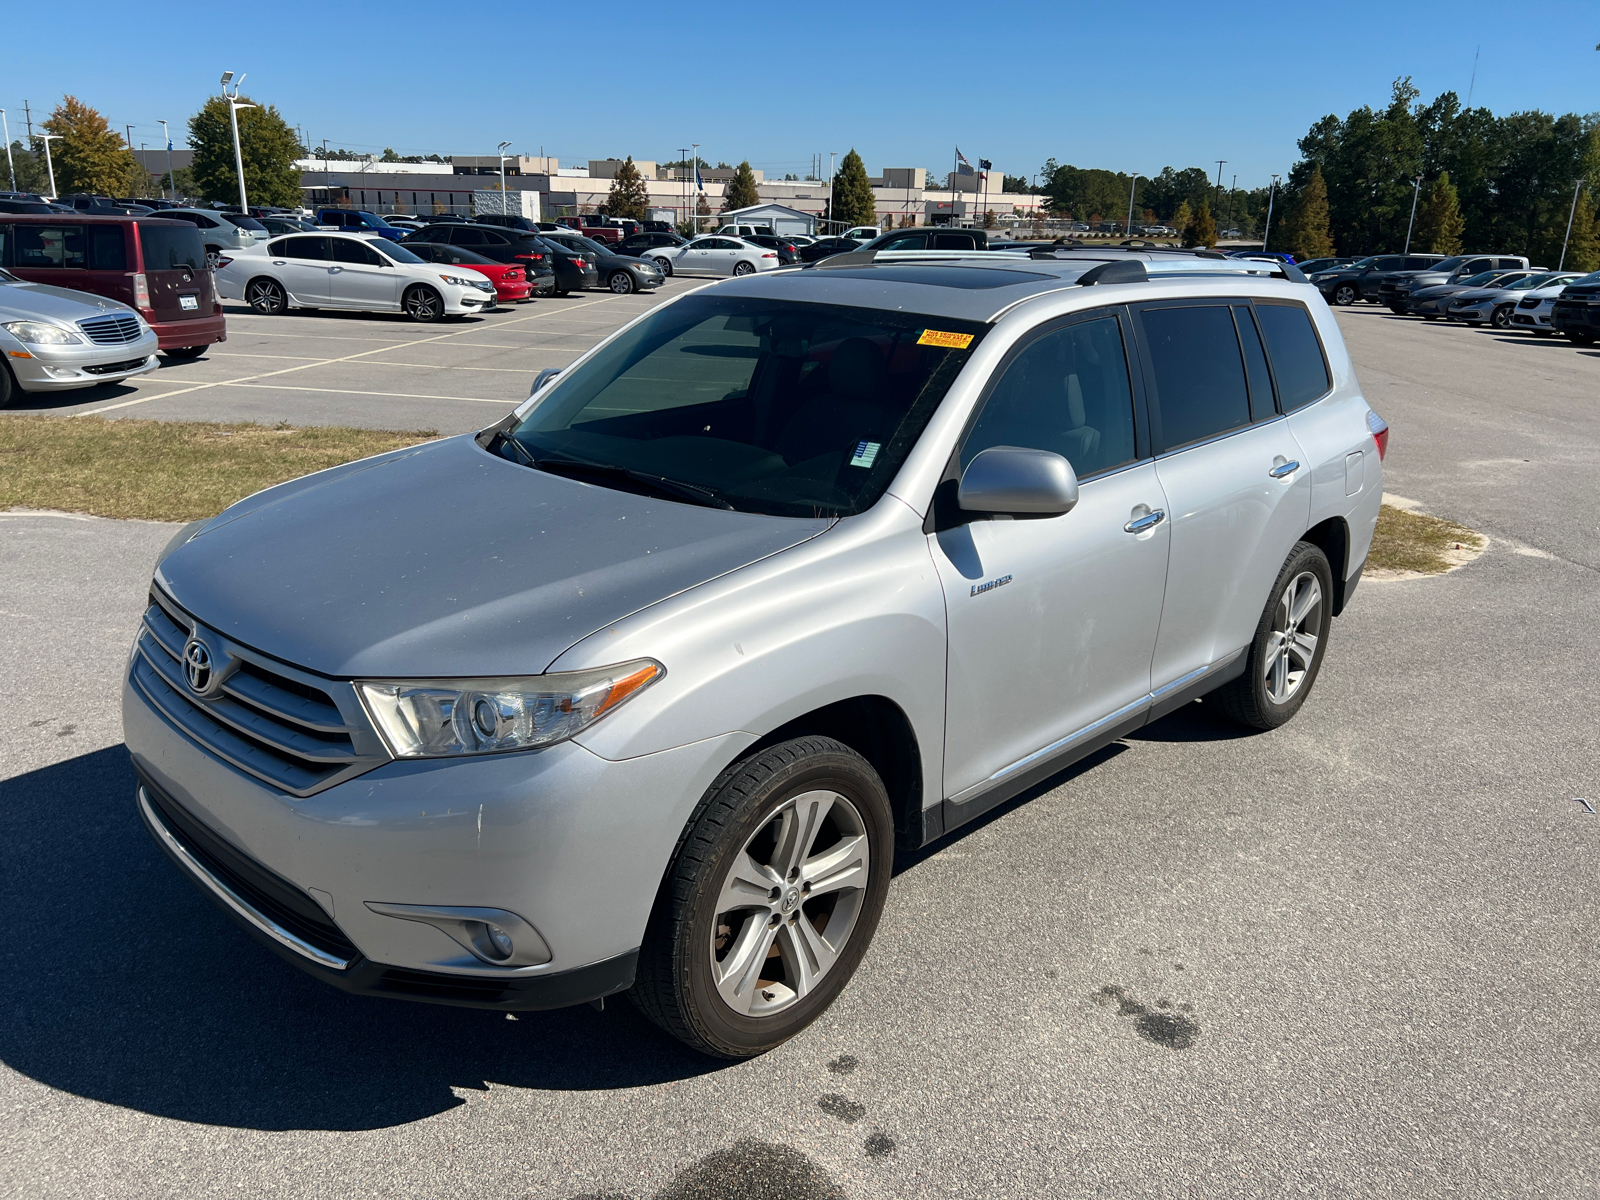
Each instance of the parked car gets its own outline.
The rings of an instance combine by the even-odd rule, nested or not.
[[[6,198],[0,198],[0,213],[32,213],[47,214],[55,210],[55,206],[43,201],[22,200]]]
[[[650,231],[643,231],[623,239],[612,247],[615,253],[632,257],[636,257],[648,250],[657,247],[672,247],[684,245],[688,240],[672,232]]]
[[[652,259],[626,256],[615,253],[606,245],[570,231],[558,233],[541,233],[541,238],[585,258],[594,264],[597,275],[597,285],[604,286],[617,295],[652,290],[664,283],[664,276]]]
[[[571,230],[609,244],[617,244],[636,230],[629,231],[607,222],[605,218],[593,214],[560,218],[559,223]]]
[[[494,284],[496,300],[502,304],[528,301],[532,296],[535,286],[528,273],[531,268],[525,260],[507,263],[496,261],[478,253],[446,244],[422,242],[406,242],[404,247],[424,261],[442,265],[467,267],[485,276]],[[549,278],[541,281],[553,292],[553,271],[546,262],[543,274]]]
[[[375,234],[294,234],[224,259],[217,271],[218,286],[225,298],[244,301],[261,315],[280,315],[293,308],[402,312],[412,320],[425,323],[479,312],[495,306],[495,286],[487,277],[467,266],[442,268]]]
[[[315,219],[316,224],[325,228],[350,233],[372,233],[392,241],[400,241],[406,231],[392,226],[371,212],[336,208],[323,208],[318,210]]]
[[[1385,273],[1380,279],[1377,298],[1398,314],[1406,313],[1409,293],[1416,288],[1450,283],[1492,269],[1526,269],[1530,265],[1525,257],[1506,255],[1459,255],[1443,258],[1422,269],[1409,268]]]
[[[1251,729],[1282,727],[1309,701],[1338,615],[1359,583],[1382,495],[1388,428],[1363,397],[1335,319],[1307,288],[1238,261],[1191,257],[1182,273],[1145,274],[1155,256],[947,264],[913,282],[897,264],[748,278],[683,294],[621,329],[491,427],[348,464],[274,487],[177,533],[156,563],[145,617],[123,672],[123,718],[141,819],[168,858],[270,952],[347,992],[507,1010],[558,1007],[631,991],[644,1015],[704,1054],[741,1059],[779,1046],[826,1012],[864,958],[890,889],[896,848],[918,849],[1196,697]]]
[[[214,266],[219,257],[226,251],[242,250],[264,241],[270,236],[264,227],[252,218],[217,211],[192,208],[163,209],[160,215],[162,219],[187,221],[198,228],[208,261]]]
[[[678,247],[659,247],[648,251],[646,256],[653,261],[666,277],[680,273],[689,275],[742,276],[779,268],[777,252],[741,239],[712,234],[693,239]]]
[[[511,214],[479,213],[474,218],[474,223],[492,225],[534,233],[538,233],[545,229],[562,228],[551,223],[543,223],[521,215]]]
[[[1285,252],[1260,249],[1232,249],[1221,252],[1230,257],[1264,259],[1273,259],[1287,263],[1296,265],[1293,254]]]
[[[1573,344],[1581,346],[1592,346],[1600,335],[1600,270],[1570,282],[1552,305],[1551,320],[1553,329],[1566,335]]]
[[[1406,291],[1405,312],[1430,320],[1448,317],[1450,301],[1465,292],[1508,284],[1526,275],[1527,271],[1509,270],[1486,270],[1454,282],[1413,289]]]
[[[266,230],[269,236],[281,236],[297,232],[318,232],[321,228],[313,222],[299,217],[278,215],[280,216],[267,216],[256,218],[257,222]]]
[[[865,243],[873,241],[883,233],[882,228],[877,226],[856,226],[846,231],[842,236],[848,239],[852,239],[860,243]]]
[[[922,227],[891,231],[863,244],[859,243],[845,249],[871,249],[879,252],[919,250],[986,250],[990,245],[987,231],[980,229],[948,229],[937,227]],[[853,239],[844,238],[837,241],[849,241]]]
[[[549,240],[545,234],[541,234],[535,240],[550,257],[557,281],[556,296],[563,297],[573,292],[599,287],[600,279],[595,253],[587,250],[576,250]]]
[[[1303,263],[1296,264],[1301,271],[1308,279],[1314,274],[1344,266],[1354,262],[1354,258],[1342,257],[1326,257],[1308,260]]]
[[[189,223],[152,218],[74,214],[0,216],[0,265],[21,279],[90,293],[135,309],[156,334],[161,351],[175,360],[199,357],[209,345],[226,340],[226,324],[200,233]]]
[[[740,238],[752,238],[759,235],[773,234],[772,226],[765,224],[730,224],[722,226],[713,231],[716,235]]]
[[[1557,279],[1573,277],[1545,271],[1514,273],[1496,280],[1488,287],[1461,292],[1451,298],[1448,315],[1451,320],[1459,320],[1474,326],[1487,323],[1498,329],[1510,329],[1516,304],[1530,290],[1547,285]]]
[[[557,270],[557,249],[547,245],[538,237],[522,231],[469,223],[434,224],[408,235],[402,244],[425,242],[457,246],[502,262],[524,262],[526,270],[531,267],[536,296],[562,295],[574,288],[589,286],[583,279],[581,269],[574,269],[570,264]],[[545,269],[550,271],[548,286],[543,283]]]
[[[1511,316],[1510,329],[1529,332],[1537,336],[1545,337],[1553,335],[1555,331],[1553,316],[1554,305],[1569,284],[1575,283],[1584,277],[1578,272],[1552,275],[1536,287],[1528,289],[1517,302]]]
[[[0,409],[19,401],[24,394],[67,390],[119,382],[153,371],[157,366],[158,337],[138,312],[128,306],[73,289],[29,282],[0,268]]]
[[[758,233],[742,239],[751,243],[777,252],[780,266],[795,265],[800,261],[798,257],[798,246],[787,236],[768,233]]]
[[[382,219],[393,228],[409,232],[425,228],[429,221],[421,217],[405,214],[383,214]]]
[[[851,252],[862,249],[862,243],[852,239],[839,237],[817,239],[809,245],[798,247],[797,253],[803,263],[813,263],[838,253]]]
[[[1363,299],[1377,304],[1382,280],[1388,273],[1403,270],[1422,270],[1441,260],[1445,256],[1434,254],[1412,255],[1379,255],[1363,258],[1336,270],[1320,272],[1311,281],[1322,293],[1329,303],[1338,306],[1349,306]]]

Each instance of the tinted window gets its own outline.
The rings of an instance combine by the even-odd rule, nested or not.
[[[391,241],[384,241],[380,250],[378,244],[368,243],[366,248],[377,256],[380,262],[386,257],[395,262],[410,264],[421,264],[428,261],[414,253],[409,249]],[[455,251],[451,253],[465,257],[471,252]],[[474,259],[480,256],[471,255]]]
[[[89,243],[89,258],[91,269],[123,271],[127,269],[124,228],[120,225],[94,225],[87,228]]]
[[[1260,336],[1249,305],[1239,304],[1232,307],[1243,352],[1249,386],[1252,420],[1261,421],[1276,415],[1276,410],[1269,367]]]
[[[917,234],[907,234],[890,239],[879,247],[879,251],[922,249],[925,244],[925,235]]]
[[[1092,475],[1134,460],[1133,402],[1119,320],[1109,315],[1058,328],[1032,341],[1005,369],[961,449],[962,468],[982,450],[1002,444],[1051,451],[1066,457],[1080,477]]]
[[[1403,268],[1395,268],[1410,270],[1441,269],[1447,270],[1450,268],[1442,266],[1444,261],[1435,258],[1415,257],[1405,259]]]
[[[1399,270],[1405,268],[1406,260],[1400,256],[1382,256],[1372,260],[1370,264],[1371,269],[1379,271]]]
[[[330,261],[329,239],[325,237],[308,236],[290,238],[275,244],[275,253],[280,253],[287,257],[303,260]]]
[[[383,262],[374,249],[363,242],[341,238],[331,239],[332,245],[333,261],[352,264],[380,266]]]
[[[257,232],[264,232],[266,227],[255,219],[244,215],[224,213],[223,216],[226,221],[239,228]]]
[[[1328,391],[1331,383],[1326,364],[1308,312],[1300,306],[1291,304],[1260,304],[1256,308],[1273,366],[1284,412],[1292,411],[1317,399]]]
[[[17,229],[14,265],[19,268],[38,269],[83,268],[87,266],[86,259],[84,231],[80,226],[19,225]]]
[[[972,234],[939,233],[934,235],[932,248],[937,249],[965,250],[976,249],[976,240]]]
[[[1162,444],[1168,449],[1220,434],[1250,423],[1251,412],[1239,342],[1230,310],[1225,304],[1144,310],[1141,317],[1154,369]]]
[[[462,226],[451,228],[449,240],[452,245],[479,246],[492,244],[488,229],[477,227]]]

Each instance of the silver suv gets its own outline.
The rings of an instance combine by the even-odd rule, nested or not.
[[[355,462],[264,491],[180,532],[160,558],[123,691],[125,735],[141,780],[136,801],[152,835],[191,880],[286,960],[347,991],[506,1010],[590,1002],[624,991],[661,1027],[713,1056],[752,1056],[791,1038],[829,1006],[863,958],[884,906],[896,847],[920,847],[1195,697],[1260,730],[1282,725],[1308,700],[1337,614],[1356,588],[1379,509],[1387,428],[1364,401],[1331,311],[1291,266],[1114,248],[1054,255],[837,256],[812,269],[729,281],[657,306],[580,358],[492,428]]]

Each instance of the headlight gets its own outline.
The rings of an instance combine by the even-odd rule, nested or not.
[[[391,752],[401,758],[431,758],[529,749],[554,744],[574,736],[665,675],[665,668],[652,660],[637,660],[611,667],[538,676],[452,680],[361,682],[356,686]]]
[[[20,341],[36,345],[58,345],[81,344],[84,340],[71,330],[55,325],[41,322],[23,321],[5,323],[5,328]]]
[[[447,275],[440,275],[441,280],[452,285],[475,288],[480,290],[493,291],[493,285],[489,281],[481,279],[472,279]]]

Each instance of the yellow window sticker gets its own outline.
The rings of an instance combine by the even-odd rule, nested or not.
[[[968,349],[975,335],[926,329],[917,340],[917,344],[935,346],[956,349]]]

